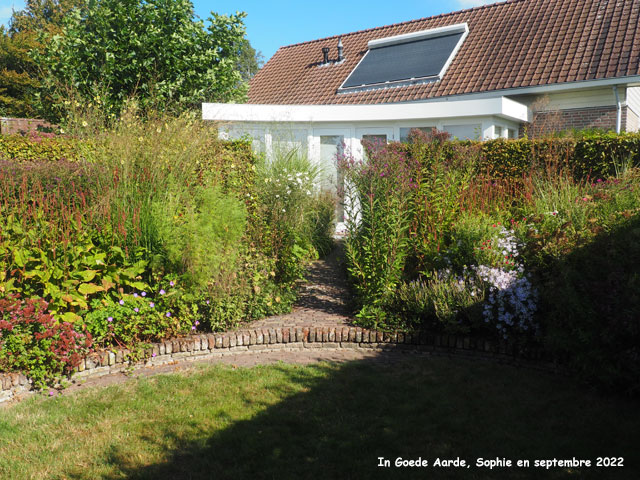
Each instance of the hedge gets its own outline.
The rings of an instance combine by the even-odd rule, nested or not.
[[[87,145],[87,142],[81,141],[75,138],[58,136],[54,137],[42,136],[0,135],[0,159],[10,160],[22,162],[37,161],[58,161],[62,160],[73,161],[77,161],[81,156],[82,149],[78,148],[83,144]]]
[[[576,138],[556,138],[533,140],[528,139],[508,140],[501,139],[482,142],[479,166],[480,172],[499,177],[516,177],[525,174],[532,168],[538,168],[553,164],[569,167],[577,176],[594,178],[611,176],[623,165],[640,165],[640,133],[617,134],[613,133],[598,133]]]

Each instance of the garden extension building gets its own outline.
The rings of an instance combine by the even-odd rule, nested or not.
[[[270,155],[278,149],[298,148],[330,171],[337,182],[335,154],[342,143],[357,157],[362,154],[360,140],[403,141],[412,128],[430,129],[435,127],[461,139],[515,138],[524,134],[534,135],[543,131],[593,128],[621,131],[638,131],[640,123],[640,0],[512,0],[457,12],[281,47],[251,81],[247,104],[203,104],[203,119],[219,121],[222,134],[234,137],[249,135],[254,139],[254,148]]]

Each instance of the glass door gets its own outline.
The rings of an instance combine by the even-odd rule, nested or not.
[[[320,161],[322,166],[325,171],[325,183],[324,187],[336,195],[342,195],[344,183],[344,175],[338,165],[338,157],[343,154],[344,144],[344,135],[320,135]],[[339,223],[344,222],[344,205],[341,201],[337,203],[336,214],[336,221]]]

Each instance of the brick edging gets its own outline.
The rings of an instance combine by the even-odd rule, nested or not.
[[[495,341],[464,336],[449,335],[389,333],[355,327],[341,326],[325,327],[296,327],[262,328],[220,333],[199,334],[148,344],[142,359],[135,362],[130,361],[130,352],[125,349],[104,350],[92,353],[83,359],[72,375],[72,380],[95,377],[184,360],[203,360],[229,355],[275,350],[300,351],[317,348],[334,349],[346,348],[388,351],[395,350],[443,356],[453,355],[494,359],[500,362],[546,371],[556,372],[560,371],[557,365],[544,360],[540,351],[531,351],[526,357],[517,353],[515,344],[505,341]],[[14,373],[0,374],[0,404],[32,391],[32,383],[25,375]]]

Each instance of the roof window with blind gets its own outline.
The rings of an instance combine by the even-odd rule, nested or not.
[[[468,34],[469,29],[466,23],[448,26],[369,41],[367,52],[341,86],[337,92],[344,93],[395,86],[403,86],[440,80],[443,76]]]

